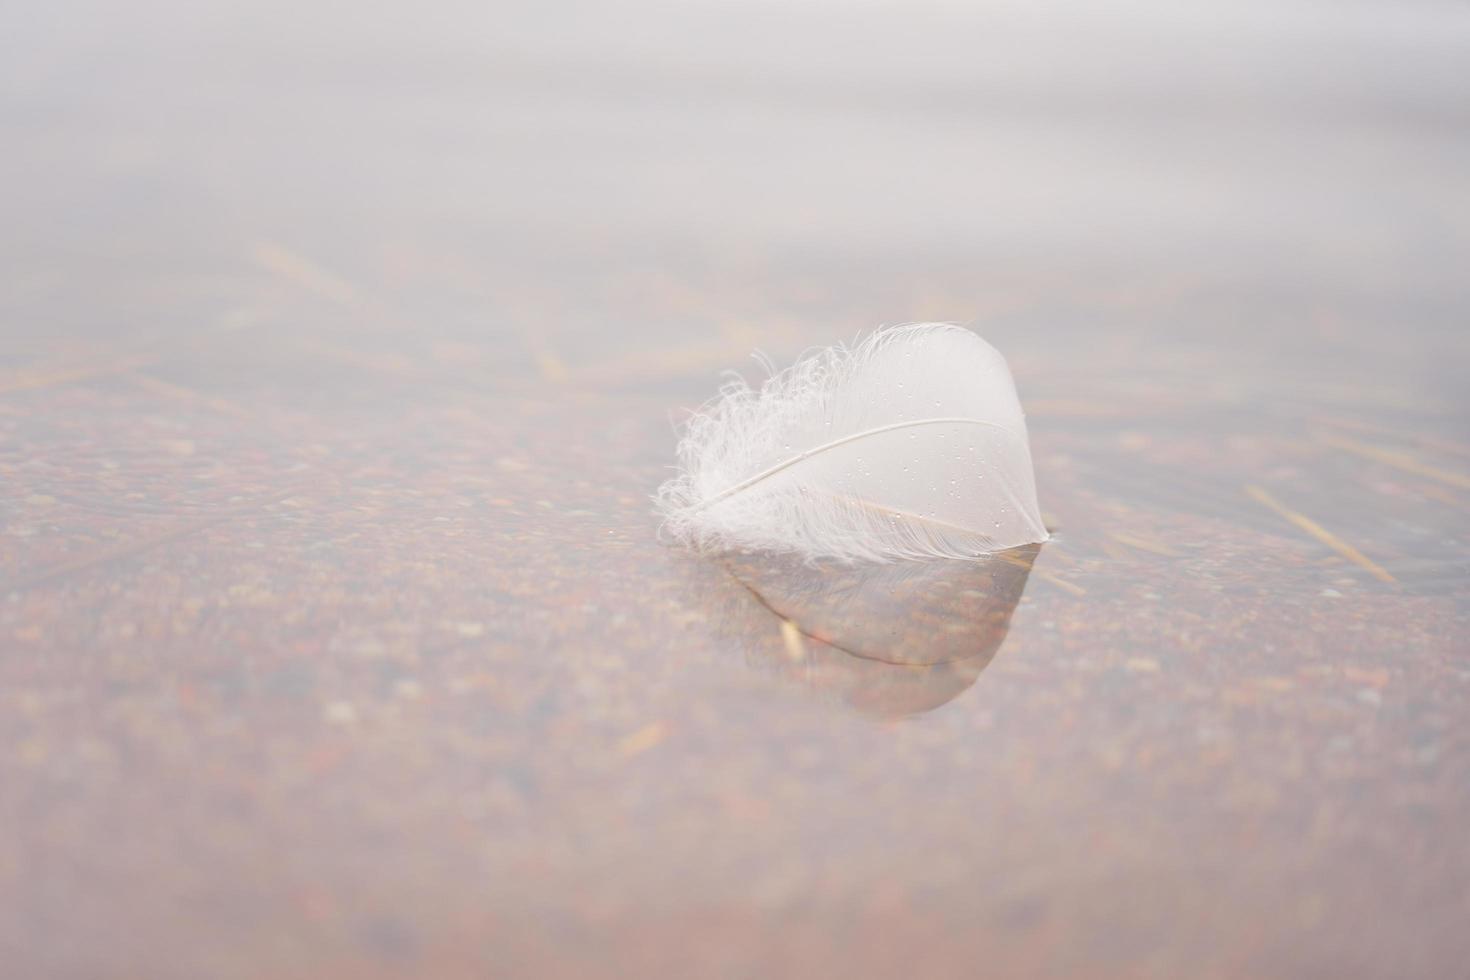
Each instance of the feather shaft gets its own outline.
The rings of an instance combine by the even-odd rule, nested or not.
[[[699,510],[711,506],[726,498],[739,493],[782,471],[837,447],[883,433],[908,428],[939,424],[970,424],[990,427],[1014,435],[1010,430],[996,423],[976,419],[962,418],[932,418],[895,423],[852,434],[803,452],[716,494],[711,498],[696,505]]]

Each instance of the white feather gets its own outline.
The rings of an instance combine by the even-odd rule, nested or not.
[[[1048,538],[1039,512],[1024,417],[1004,357],[972,332],[947,324],[919,324],[876,331],[851,349],[839,346],[808,355],[754,389],[737,377],[725,384],[716,397],[688,421],[678,448],[680,472],[655,495],[667,531],[679,540],[704,550],[765,550],[852,561],[972,557]]]

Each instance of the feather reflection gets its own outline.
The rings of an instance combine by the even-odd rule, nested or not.
[[[726,569],[782,623],[782,644],[751,645],[753,656],[762,666],[872,715],[889,718],[923,713],[945,704],[973,685],[1002,645],[1040,546],[1030,545],[972,561],[904,562],[880,565],[806,564],[798,559],[767,555],[743,555],[726,558]]]

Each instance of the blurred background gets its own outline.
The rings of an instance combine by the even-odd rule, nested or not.
[[[1442,324],[1461,291],[1467,232],[1465,68],[1470,16],[1458,3],[1132,3],[1101,9],[1082,3],[745,3],[361,6],[317,2],[30,6],[12,11],[4,49],[9,300],[27,331],[129,334],[200,316],[199,294],[250,304],[257,278],[277,271],[261,247],[289,251],[434,333],[544,334],[574,362],[589,333],[667,341],[648,309],[615,303],[608,291],[661,288],[685,294],[677,337],[687,338],[709,319],[765,316],[861,288],[884,291],[844,319],[844,333],[903,318],[973,318],[1040,279],[1116,291],[1246,283],[1306,302],[1414,303]]]
[[[948,1],[509,3],[147,2],[9,4],[0,42],[0,949],[16,976],[893,976],[1450,976],[1470,957],[1470,741],[1470,399],[1470,6],[1445,0],[1030,3]],[[1042,506],[1058,537],[1013,569],[862,606],[856,621],[942,631],[976,655],[939,668],[874,666],[800,629],[832,611],[753,599],[757,571],[702,561],[659,544],[648,496],[669,472],[677,421],[759,348],[778,362],[885,324],[934,319],[969,325],[1008,355],[1029,417]]]

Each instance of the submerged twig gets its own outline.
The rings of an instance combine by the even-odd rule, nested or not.
[[[1254,485],[1245,485],[1244,490],[1247,495],[1352,562],[1367,570],[1380,580],[1389,583],[1397,582],[1394,576],[1355,547],[1337,536],[1312,519],[1283,505],[1261,487]]]

